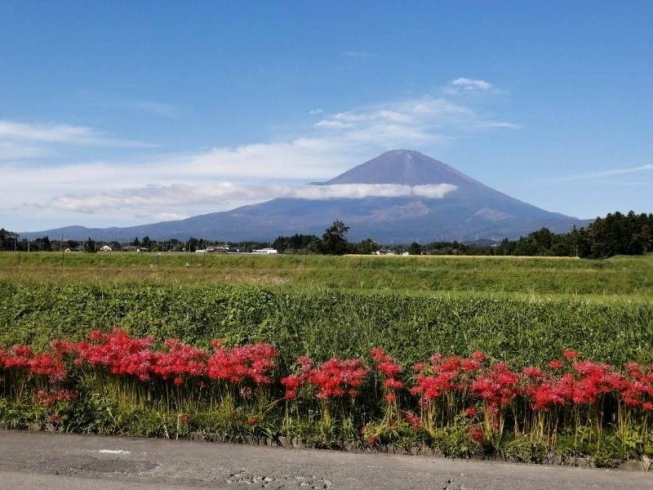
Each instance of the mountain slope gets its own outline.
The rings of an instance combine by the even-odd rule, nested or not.
[[[281,198],[228,211],[197,216],[182,220],[124,228],[90,229],[75,227],[20,235],[25,237],[48,236],[53,237],[64,236],[70,239],[83,239],[90,236],[99,240],[131,240],[135,237],[148,236],[153,239],[201,237],[211,239],[231,241],[253,240],[268,241],[282,235],[315,233],[319,235],[337,218],[351,227],[349,239],[357,241],[368,237],[383,243],[405,243],[416,241],[423,243],[434,241],[516,238],[545,226],[555,232],[568,231],[573,226],[583,226],[587,222],[556,213],[551,213],[503,194],[465,175],[453,168],[418,152],[406,150],[393,150],[362,164],[324,183],[315,185],[343,188],[364,188],[370,196],[359,198],[339,198],[316,200]],[[378,185],[409,186],[412,191],[393,197],[375,197],[374,192]],[[449,184],[456,187],[442,197],[436,198],[416,192],[422,186],[436,186],[441,184]]]

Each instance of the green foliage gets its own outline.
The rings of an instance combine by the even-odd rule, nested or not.
[[[574,349],[589,358],[618,366],[627,361],[653,363],[653,257],[618,257],[604,261],[544,258],[370,257],[287,256],[269,257],[181,254],[38,254],[4,253],[0,255],[0,347],[26,343],[42,349],[54,338],[80,340],[95,328],[106,332],[119,325],[137,336],[152,335],[157,339],[176,338],[204,348],[215,337],[230,345],[264,341],[278,346],[282,354],[280,370],[287,372],[299,355],[307,355],[319,362],[335,357],[352,359],[368,357],[370,347],[382,347],[405,367],[436,353],[466,355],[481,349],[494,360],[508,361],[515,369],[528,365],[543,365],[567,349]],[[44,427],[56,419],[55,429],[92,433],[184,437],[194,430],[211,431],[240,442],[282,434],[315,447],[367,447],[360,428],[380,442],[410,449],[416,440],[443,454],[464,457],[480,455],[489,448],[514,461],[545,461],[550,448],[544,441],[509,438],[489,441],[487,449],[469,437],[469,427],[464,420],[428,433],[400,421],[395,424],[380,423],[381,409],[362,397],[345,410],[334,410],[331,418],[322,417],[317,401],[305,401],[305,412],[283,418],[283,404],[278,393],[260,406],[231,407],[225,402],[210,410],[182,401],[174,405],[175,413],[147,402],[147,392],[129,400],[118,388],[94,383],[83,377],[85,385],[72,387],[83,392],[79,398],[46,411],[21,399],[0,398],[0,420],[3,427],[27,428],[34,424]],[[562,434],[555,449],[568,458],[590,453],[596,465],[612,465],[615,458],[632,458],[653,453],[653,442],[638,429],[609,432],[600,439],[581,428],[576,433]]]
[[[420,255],[422,251],[421,246],[416,242],[412,242],[414,243],[411,243],[408,249],[409,254],[412,255]]]
[[[272,248],[277,249],[279,253],[283,253],[287,252],[298,253],[302,252],[304,253],[313,252],[312,248],[314,243],[319,243],[320,239],[314,235],[296,234],[288,237],[280,236],[272,243]]]
[[[322,253],[329,255],[342,255],[347,253],[348,247],[346,236],[349,230],[349,227],[345,225],[341,220],[335,220],[332,225],[325,230],[322,239]]]
[[[89,237],[84,243],[83,250],[84,248],[84,252],[91,253],[97,253],[96,242]]]
[[[299,355],[308,355],[322,361],[331,357],[356,358],[366,356],[370,346],[380,346],[403,363],[417,362],[435,353],[466,355],[481,349],[495,359],[510,361],[513,366],[540,365],[558,356],[564,348],[574,349],[595,360],[620,365],[625,361],[653,362],[653,302],[649,300],[603,303],[568,297],[551,299],[475,296],[409,296],[398,294],[370,294],[321,290],[272,290],[258,287],[212,286],[181,287],[149,284],[110,285],[76,284],[54,285],[0,281],[0,345],[31,344],[38,348],[45,346],[53,338],[80,339],[93,329],[107,331],[119,325],[137,336],[152,335],[159,339],[174,337],[204,347],[210,339],[219,338],[233,344],[267,342],[278,345],[289,364]]]

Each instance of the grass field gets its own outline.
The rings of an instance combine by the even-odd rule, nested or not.
[[[653,292],[653,256],[639,257],[617,257],[607,260],[593,261],[570,258],[545,258],[426,256],[350,256],[342,257],[285,255],[275,256],[183,254],[151,254],[117,253],[106,254],[58,253],[2,253],[0,257],[0,277],[14,282],[118,284],[135,282],[143,284],[198,285],[236,284],[289,288],[350,290],[358,292],[416,294],[471,293],[475,294],[544,295],[552,296],[567,295],[597,296],[601,300],[616,300],[626,297],[630,300],[647,299]]]
[[[371,346],[382,346],[403,362],[414,362],[433,353],[468,355],[478,348],[499,359],[522,365],[545,363],[566,348],[576,349],[595,360],[619,364],[628,360],[653,363],[653,257],[619,257],[603,261],[551,258],[319,256],[280,256],[116,253],[108,254],[0,253],[0,344],[30,343],[43,347],[52,338],[80,339],[91,330],[122,327],[137,335],[171,336],[206,345],[211,338],[226,338],[232,344],[260,341],[281,345],[289,363],[296,355],[312,355],[324,360],[332,356],[364,357]]]

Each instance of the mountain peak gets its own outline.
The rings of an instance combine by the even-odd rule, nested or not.
[[[21,233],[22,237],[63,236],[68,239],[84,239],[90,235],[99,240],[131,240],[135,236],[147,236],[157,239],[200,237],[225,241],[271,240],[278,236],[289,236],[297,233],[308,234],[319,234],[337,218],[351,226],[353,231],[348,237],[354,241],[370,238],[382,243],[401,243],[490,238],[517,237],[546,226],[556,233],[587,224],[579,220],[540,209],[512,198],[477,181],[441,162],[416,151],[400,149],[387,152],[319,185],[352,184],[388,184],[414,186],[449,184],[455,185],[457,189],[440,198],[413,191],[396,196],[371,196],[356,198],[339,197],[319,199],[280,198],[227,211],[197,216],[178,221],[164,222],[125,228],[101,229],[70,228],[25,234]]]
[[[462,187],[474,186],[482,184],[456,170],[448,165],[416,151],[401,149],[386,152],[373,159],[355,167],[344,173],[326,182],[325,185],[344,184],[392,184],[413,186],[420,185],[440,184],[447,183]]]

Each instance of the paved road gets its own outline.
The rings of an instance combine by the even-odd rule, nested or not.
[[[0,489],[105,490],[181,490],[206,488],[237,490],[260,488],[269,490],[292,489],[334,489],[348,490],[371,489],[502,490],[521,489],[594,489],[653,490],[653,473],[526,465],[375,454],[359,454],[192,442],[0,431]]]

